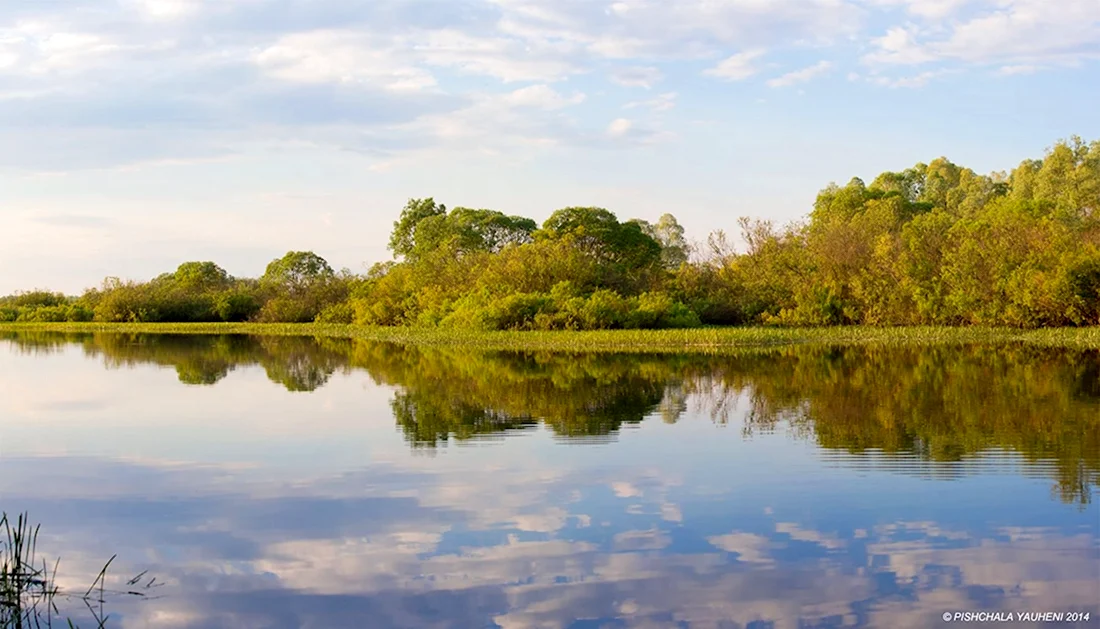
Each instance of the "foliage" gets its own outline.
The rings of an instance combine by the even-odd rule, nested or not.
[[[335,273],[324,259],[311,252],[291,252],[269,264],[265,273],[259,280],[234,278],[214,262],[184,262],[173,273],[166,273],[146,282],[123,281],[117,278],[107,278],[99,287],[87,290],[81,297],[69,297],[44,291],[18,294],[0,299],[0,322],[40,323],[55,322],[154,323],[199,323],[260,321],[271,322],[312,322],[324,313],[326,322],[350,322],[352,309],[347,297],[359,279],[348,273]]]
[[[258,280],[234,278],[213,262],[189,262],[146,283],[112,279],[76,298],[39,290],[0,298],[0,322],[203,322],[324,323],[470,330],[601,330],[627,328],[677,328],[704,325],[863,326],[970,325],[1027,328],[1100,325],[1100,141],[1088,143],[1076,137],[1056,143],[1041,160],[1026,160],[1009,173],[981,175],[941,157],[898,172],[883,172],[868,184],[856,177],[843,186],[831,184],[819,193],[806,222],[780,226],[767,221],[740,219],[743,247],[738,252],[721,231],[710,234],[708,251],[694,251],[674,215],[666,212],[654,224],[640,219],[622,221],[606,208],[574,206],[556,210],[538,229],[534,220],[489,209],[449,208],[431,198],[408,200],[388,241],[396,260],[374,266],[364,277],[335,271],[316,253],[295,251],[271,262]]]
[[[722,312],[721,321],[790,325],[1000,325],[1030,327],[1096,324],[1100,303],[1091,264],[1100,254],[1100,141],[1089,144],[1077,138],[1056,144],[1043,160],[1027,160],[1009,176],[998,173],[985,177],[942,158],[899,172],[882,173],[869,185],[856,178],[843,187],[831,185],[819,193],[808,223],[780,231],[766,223],[742,222],[748,252],[714,257],[709,263],[727,277],[717,282],[715,269],[682,273],[677,286],[700,314]],[[703,281],[729,290],[722,307],[706,302],[698,286]]]
[[[634,219],[630,222],[636,222],[645,234],[658,243],[661,247],[660,260],[663,267],[669,270],[675,270],[688,261],[689,254],[691,249],[685,238],[685,230],[672,214],[666,213],[661,216],[656,224],[652,224],[640,219]]]
[[[619,222],[613,213],[603,208],[583,207],[570,207],[555,211],[544,223],[536,238],[548,240],[566,240],[589,257],[602,264],[612,265],[631,270],[645,270],[659,262],[662,249],[661,244],[645,232],[641,223],[637,221]]]
[[[736,355],[746,350],[763,347],[804,346],[877,346],[1011,345],[1080,350],[1100,348],[1100,326],[1032,329],[968,327],[869,327],[865,326],[803,327],[713,327],[653,330],[527,331],[480,331],[418,327],[351,326],[342,324],[181,323],[111,324],[94,323],[0,323],[0,339],[18,339],[27,335],[54,338],[57,334],[90,335],[156,335],[160,337],[226,335],[259,335],[273,337],[311,337],[321,339],[371,341],[411,346],[459,347],[469,351],[501,350],[582,353],[612,353],[616,352]]]
[[[395,257],[406,257],[413,253],[416,248],[416,242],[415,237],[418,226],[424,220],[432,217],[446,214],[446,207],[442,205],[437,205],[432,197],[425,199],[410,199],[402,211],[398,220],[394,222],[393,229],[389,243],[389,247],[393,252]]]

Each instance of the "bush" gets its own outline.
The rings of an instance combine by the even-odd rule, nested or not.
[[[267,301],[260,309],[256,317],[256,321],[264,323],[305,323],[312,322],[316,317],[318,313],[312,304],[301,300],[280,296]]]
[[[697,327],[701,325],[698,315],[684,304],[674,300],[667,293],[644,293],[637,298],[635,309],[630,314],[627,319],[627,327],[636,328],[678,328]]]
[[[355,313],[350,303],[346,302],[341,302],[333,305],[326,308],[315,317],[315,322],[319,323],[340,324],[350,324],[354,321]]]
[[[69,320],[68,315],[69,307],[64,305],[56,306],[43,306],[32,308],[24,308],[16,321],[23,322],[50,323],[65,322]]]
[[[35,290],[27,292],[17,293],[11,298],[10,302],[14,307],[20,308],[58,307],[67,304],[68,300],[62,293],[55,293],[43,290]]]
[[[1084,323],[1089,324],[1100,324],[1100,256],[1083,261],[1071,268],[1068,272],[1070,290],[1077,303],[1075,305]]]
[[[230,291],[220,295],[215,299],[214,310],[220,320],[224,322],[241,322],[249,320],[258,313],[261,307],[257,299],[250,293],[238,291]]]
[[[71,322],[91,322],[94,318],[94,313],[91,309],[79,304],[74,304],[67,307],[66,317],[66,321]]]
[[[586,298],[574,297],[560,302],[557,314],[551,322],[553,329],[589,330],[622,328],[626,324],[631,308],[630,300],[611,290],[597,290]]]
[[[554,312],[553,301],[549,295],[540,293],[519,293],[506,296],[490,308],[489,320],[493,329],[502,330],[527,330],[532,329],[536,317],[540,314]]]

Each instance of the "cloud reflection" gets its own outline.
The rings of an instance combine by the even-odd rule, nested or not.
[[[158,601],[118,601],[116,626],[176,629],[207,627],[926,627],[951,610],[1096,609],[1097,528],[1094,504],[1050,501],[1041,482],[1022,472],[1026,456],[1053,452],[1090,473],[1091,460],[1069,444],[1095,401],[1075,387],[1081,364],[1059,354],[1021,355],[998,365],[1028,373],[1044,395],[993,407],[1004,415],[988,431],[966,432],[951,424],[899,415],[889,387],[872,414],[856,412],[888,381],[916,395],[910,375],[949,366],[970,369],[967,381],[924,392],[923,404],[990,384],[978,355],[909,351],[843,354],[814,352],[695,358],[488,355],[461,360],[452,353],[351,343],[335,345],[268,340],[258,348],[238,340],[214,339],[202,352],[179,341],[131,345],[87,339],[87,353],[0,354],[5,435],[18,428],[24,442],[54,424],[61,440],[84,421],[128,444],[94,453],[78,439],[48,457],[36,447],[6,450],[0,461],[0,492],[6,510],[27,510],[44,525],[43,551],[62,556],[63,587],[85,587],[107,558],[118,552],[114,580],[148,569],[166,584]],[[392,401],[404,393],[439,411],[440,423],[412,433],[482,445],[455,433],[507,435],[511,426],[460,423],[446,408],[477,408],[525,422],[522,435],[482,447],[439,449],[437,458],[411,457],[408,426],[394,420]],[[906,472],[906,460],[927,470],[964,469],[990,444],[999,445],[997,474],[981,476]],[[1063,412],[1064,441],[1030,446],[1041,403]],[[730,430],[714,426],[700,402],[716,391],[748,403],[748,411],[724,416]],[[180,386],[180,365],[244,371],[209,386]],[[553,439],[588,430],[620,433],[617,441],[596,448]],[[791,384],[861,370],[878,380],[831,378],[829,387],[799,389]],[[662,415],[660,403],[670,388],[688,396],[673,419]],[[48,384],[62,374],[80,394],[52,393]],[[316,383],[312,396],[285,389]],[[248,443],[266,456],[245,455]]]

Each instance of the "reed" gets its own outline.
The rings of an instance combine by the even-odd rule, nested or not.
[[[63,616],[57,602],[63,600],[80,604],[88,610],[97,629],[105,628],[109,617],[104,608],[109,595],[147,597],[152,589],[160,586],[154,577],[143,584],[146,573],[142,573],[127,582],[126,591],[107,589],[106,582],[108,570],[116,557],[112,556],[103,567],[87,590],[82,593],[68,592],[57,586],[56,581],[60,559],[56,559],[51,567],[47,561],[37,556],[37,544],[40,525],[31,525],[27,513],[19,514],[12,521],[6,512],[0,515],[0,629],[51,629],[55,622],[60,626],[76,629],[77,625],[69,618]]]
[[[1100,349],[1100,327],[1026,329],[971,327],[860,327],[783,328],[775,327],[708,327],[687,329],[568,331],[510,331],[478,332],[432,328],[382,327],[330,324],[259,324],[253,323],[193,324],[15,323],[0,325],[0,332],[120,333],[141,334],[236,334],[274,336],[308,336],[326,338],[346,338],[414,345],[459,346],[490,350],[601,352],[719,353],[752,347],[804,344],[835,345],[879,344],[894,345],[1020,344],[1081,349]]]

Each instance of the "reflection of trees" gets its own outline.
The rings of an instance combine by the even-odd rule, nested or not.
[[[1020,346],[992,347],[903,347],[791,348],[766,354],[748,355],[706,373],[728,392],[746,391],[752,403],[746,422],[747,431],[770,430],[782,421],[814,439],[822,447],[860,454],[872,451],[909,455],[936,462],[953,462],[989,449],[1010,449],[1041,466],[1054,465],[1062,497],[1087,503],[1100,476],[1100,396],[1097,382],[1100,353]]]
[[[1012,450],[1022,455],[1036,472],[1054,475],[1063,500],[1086,503],[1100,477],[1100,353],[1020,346],[972,347],[858,346],[831,348],[797,346],[721,357],[480,353],[458,350],[357,344],[353,364],[367,369],[378,381],[404,388],[394,402],[395,416],[411,442],[420,444],[526,428],[537,418],[563,437],[607,435],[650,414],[660,414],[665,422],[675,422],[687,408],[688,395],[709,405],[717,418],[727,417],[741,394],[751,403],[744,419],[745,433],[773,430],[781,425],[824,448],[849,453],[858,461],[873,453],[908,459],[888,467],[948,477],[965,471],[968,457],[991,450]]]
[[[418,445],[433,445],[452,437],[460,439],[532,427],[541,421],[561,437],[594,437],[611,435],[625,423],[638,423],[662,402],[669,362],[655,357],[642,358],[605,355],[576,355],[509,353],[477,353],[464,350],[360,344],[351,360],[355,366],[366,368],[378,383],[402,387],[392,404],[396,418],[411,443]],[[658,366],[657,372],[645,373],[646,363]]]
[[[346,348],[332,348],[305,337],[255,337],[243,335],[107,334],[92,333],[65,334],[9,332],[2,336],[26,352],[57,351],[63,344],[79,344],[88,356],[101,357],[109,368],[119,368],[150,364],[174,368],[181,383],[192,385],[214,385],[239,366],[261,365],[272,381],[281,384],[290,391],[313,391],[325,384],[338,367],[346,365],[349,352]]]
[[[709,408],[717,422],[729,419],[740,397],[750,401],[743,423],[746,434],[785,427],[795,435],[815,441],[820,447],[852,455],[853,460],[873,461],[867,454],[906,458],[890,468],[917,471],[917,464],[936,477],[961,473],[969,456],[992,450],[1014,450],[1031,463],[1031,472],[1056,477],[1056,493],[1068,502],[1088,502],[1100,476],[1100,352],[1052,349],[1029,346],[800,346],[745,351],[728,356],[583,354],[479,352],[463,348],[415,347],[347,340],[281,337],[7,333],[2,337],[25,351],[57,351],[64,343],[76,343],[112,367],[148,363],[174,367],[185,384],[214,384],[239,365],[261,365],[270,379],[293,391],[312,391],[325,384],[336,369],[363,368],[379,383],[399,387],[390,408],[409,442],[416,446],[515,432],[544,424],[561,438],[607,436],[652,414],[674,424],[686,411],[690,399]]]
[[[334,372],[339,368],[347,364],[347,348],[338,346],[347,344],[341,342],[335,349],[329,344],[322,344],[309,337],[260,337],[259,344],[264,356],[259,361],[265,370],[269,379],[282,385],[290,392],[306,392],[313,391],[326,384]]]
[[[0,341],[8,341],[18,352],[26,354],[38,354],[47,355],[62,351],[65,346],[80,342],[80,338],[88,335],[66,334],[46,332],[0,331]]]
[[[456,440],[468,439],[481,435],[501,434],[507,431],[531,428],[538,425],[538,421],[528,416],[513,417],[508,414],[462,403],[442,400],[430,393],[418,392],[398,392],[391,404],[395,419],[404,431],[407,438],[414,446],[431,445],[446,441],[453,435]]]

